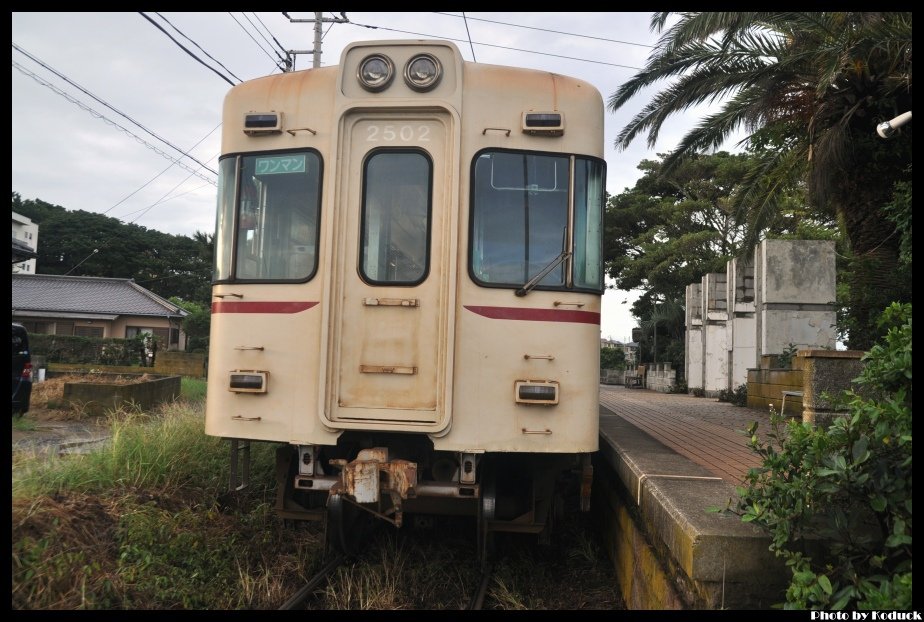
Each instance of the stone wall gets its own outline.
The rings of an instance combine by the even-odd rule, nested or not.
[[[88,415],[102,415],[107,411],[122,408],[137,408],[143,411],[149,410],[161,403],[179,398],[181,389],[181,380],[180,376],[158,377],[146,375],[137,377],[137,382],[123,383],[90,382],[68,382],[64,384],[63,399],[71,405],[83,409]]]
[[[625,371],[624,369],[601,369],[600,376],[600,380],[601,384],[616,385],[624,385]]]
[[[853,350],[838,351],[836,350],[800,350],[799,357],[804,360],[804,383],[803,421],[819,425],[828,425],[839,411],[833,398],[839,397],[843,391],[857,388],[852,383],[862,372],[866,363],[861,359],[865,352]]]
[[[677,382],[677,370],[672,369],[672,363],[659,363],[649,364],[646,369],[645,388],[665,393],[673,392]]]
[[[85,373],[90,371],[107,373],[126,374],[132,374],[149,373],[166,376],[173,375],[201,378],[205,377],[205,355],[200,353],[170,352],[158,352],[153,367],[99,365],[83,364],[49,363],[47,367],[49,373],[59,374],[71,372],[76,373]]]
[[[762,356],[759,368],[748,370],[748,406],[762,409],[772,407],[778,412],[782,412],[784,391],[800,392],[803,396],[786,396],[784,416],[799,418],[804,422],[819,425],[828,425],[840,412],[836,400],[847,389],[859,389],[852,383],[861,373],[866,363],[861,359],[866,352],[851,350],[840,351],[821,349],[805,349],[799,351],[792,361],[791,367],[780,367],[779,356]]]
[[[199,353],[190,353],[174,351],[162,352],[157,353],[154,367],[155,373],[166,375],[176,375],[194,377],[205,377],[206,373],[206,358],[205,354]]]
[[[793,357],[792,367],[779,367],[778,357],[764,356],[761,360],[760,368],[748,369],[747,386],[747,406],[764,410],[772,407],[776,412],[792,417],[801,417],[803,406],[803,398],[794,396],[788,396],[785,403],[786,412],[782,413],[784,391],[803,392],[804,380],[803,372],[804,360],[801,356]]]

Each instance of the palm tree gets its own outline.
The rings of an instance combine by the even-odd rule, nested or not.
[[[911,109],[911,12],[740,12],[680,13],[678,21],[665,30],[670,13],[654,13],[651,29],[664,32],[645,67],[609,97],[608,108],[615,112],[644,88],[666,79],[676,78],[622,129],[616,141],[617,148],[626,148],[638,135],[647,132],[649,146],[654,147],[662,124],[671,115],[703,103],[724,101],[717,113],[708,114],[663,161],[668,170],[686,156],[718,148],[739,128],[748,132],[745,142],[760,155],[761,162],[737,199],[737,207],[747,212],[756,232],[777,213],[778,202],[793,184],[804,181],[815,208],[837,213],[855,261],[850,306],[854,321],[850,336],[850,347],[866,349],[875,341],[875,319],[890,300],[910,300],[910,293],[895,279],[900,237],[882,208],[890,202],[895,183],[911,179],[911,124],[905,126],[896,140],[884,141],[875,135],[876,124]],[[745,245],[752,248],[757,241],[755,234]]]
[[[685,321],[685,310],[682,302],[673,299],[654,303],[648,318],[640,322],[642,342],[647,350],[650,346],[650,352],[646,359],[650,357],[653,363],[672,361],[678,368],[683,369]],[[661,345],[657,344],[661,335]]]

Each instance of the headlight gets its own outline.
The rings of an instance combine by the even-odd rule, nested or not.
[[[362,86],[367,90],[373,92],[377,92],[386,88],[390,83],[394,75],[394,66],[391,60],[387,56],[379,54],[367,56],[359,66],[358,78]]]
[[[442,73],[440,62],[434,56],[427,54],[421,54],[411,58],[405,66],[404,77],[405,81],[410,88],[419,91],[425,91],[431,89],[437,85],[441,77]]]

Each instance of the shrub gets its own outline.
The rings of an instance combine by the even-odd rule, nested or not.
[[[737,489],[740,497],[738,508],[744,522],[752,521],[769,529],[772,539],[770,549],[785,560],[792,573],[784,607],[794,609],[882,609],[911,610],[912,604],[912,363],[912,305],[894,303],[882,315],[881,325],[888,328],[884,342],[873,347],[866,355],[867,366],[855,382],[863,392],[846,391],[842,399],[848,413],[824,429],[795,421],[785,424],[781,416],[771,409],[771,430],[765,442],[756,435],[756,423],[749,428],[750,445],[762,458],[762,466],[749,470],[745,487]]]
[[[129,339],[109,338],[100,338],[39,334],[35,334],[30,337],[33,356],[43,356],[48,363],[84,363],[106,365],[119,365],[128,366],[141,364],[145,356],[144,342],[142,336]]]
[[[778,365],[782,368],[790,368],[798,350],[796,346],[792,343],[789,344],[778,357]]]
[[[746,383],[742,383],[736,387],[730,396],[729,402],[736,406],[746,406],[747,404],[748,391]]]

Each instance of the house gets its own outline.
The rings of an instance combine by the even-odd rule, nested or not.
[[[12,277],[12,321],[22,324],[32,333],[105,338],[132,338],[144,333],[154,334],[168,350],[185,350],[186,337],[181,328],[181,322],[188,312],[135,283],[132,279],[14,273]]]
[[[639,345],[637,342],[624,343],[620,341],[605,338],[601,338],[600,343],[601,349],[606,348],[610,348],[619,349],[623,351],[625,355],[625,360],[627,367],[634,367],[637,361]]]

